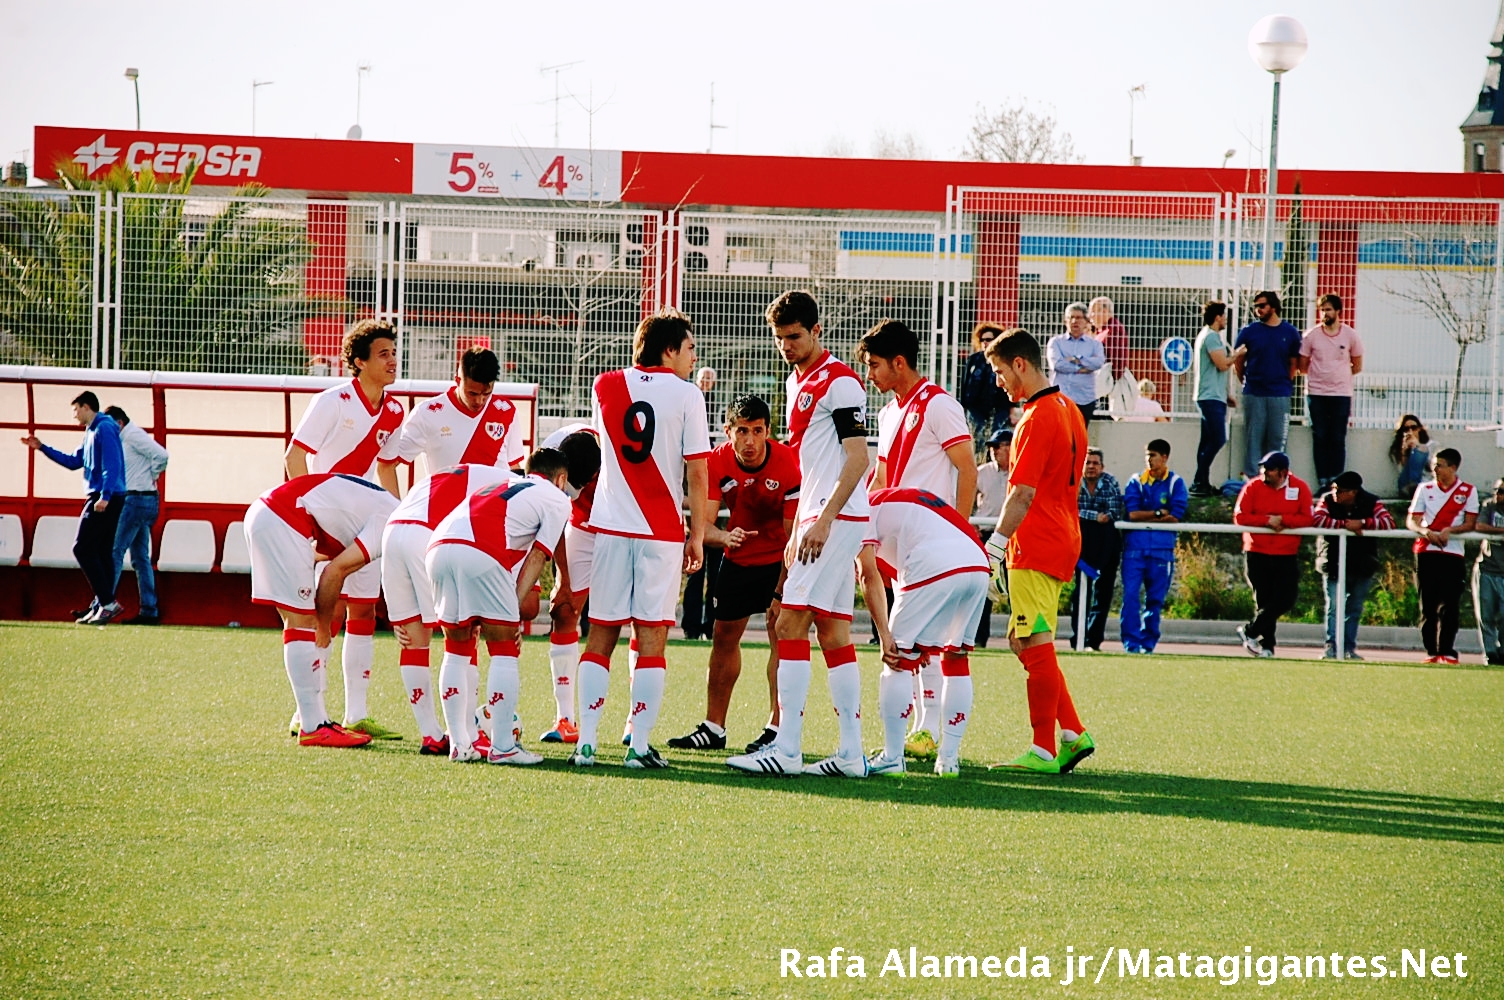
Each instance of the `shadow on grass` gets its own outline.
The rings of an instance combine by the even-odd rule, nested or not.
[[[729,770],[720,757],[678,758],[666,772],[629,772],[607,761],[584,774],[609,780],[694,782],[859,801],[890,801],[941,807],[1090,815],[1130,814],[1171,816],[1299,830],[1474,843],[1504,843],[1504,803],[1385,792],[1147,773],[1084,771],[1062,776],[1031,775],[966,766],[958,780],[944,780],[923,771],[900,778],[887,777],[852,780],[808,776],[776,778],[747,775]]]

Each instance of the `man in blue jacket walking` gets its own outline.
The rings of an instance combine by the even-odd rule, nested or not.
[[[121,616],[124,610],[115,598],[114,542],[126,486],[124,459],[118,425],[108,416],[101,413],[98,398],[92,391],[83,391],[72,402],[74,419],[85,429],[83,442],[76,452],[69,454],[43,444],[34,434],[20,439],[31,449],[38,450],[64,468],[83,470],[88,496],[81,515],[73,552],[94,593],[94,604],[78,621],[85,624],[106,624]]]
[[[1121,635],[1127,653],[1151,653],[1159,640],[1162,609],[1172,581],[1175,562],[1176,532],[1130,529],[1125,535],[1121,569],[1124,590],[1121,617]],[[1167,467],[1171,446],[1164,439],[1153,439],[1146,445],[1146,470],[1128,482],[1124,495],[1124,505],[1129,521],[1169,524],[1180,522],[1186,514],[1189,496],[1185,481]]]

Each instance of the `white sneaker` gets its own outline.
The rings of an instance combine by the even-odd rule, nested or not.
[[[903,776],[906,771],[905,758],[901,755],[896,758],[887,757],[885,749],[872,754],[867,760],[868,771],[869,775],[884,775]]]
[[[796,754],[785,755],[773,744],[753,753],[728,757],[725,762],[731,768],[751,774],[784,775],[798,775],[804,771],[802,755]]]
[[[1236,628],[1236,632],[1240,639],[1242,645],[1249,654],[1257,657],[1263,655],[1263,647],[1258,639],[1247,634],[1245,626],[1240,625]]]
[[[943,778],[953,778],[959,776],[959,756],[951,757],[939,755],[934,766],[934,773]]]
[[[571,765],[578,767],[588,767],[597,764],[593,746],[589,744],[579,744],[569,757],[567,762]]]
[[[836,755],[832,755],[804,768],[804,774],[827,776],[839,776],[857,778],[865,778],[870,774],[866,757],[859,755],[852,758],[847,758]]]
[[[487,763],[499,765],[534,765],[541,764],[545,758],[540,754],[526,750],[517,743],[507,749],[501,751],[493,746],[487,758]]]
[[[485,760],[485,756],[473,745],[466,747],[461,747],[457,744],[452,746],[449,761],[456,763],[468,763]]]

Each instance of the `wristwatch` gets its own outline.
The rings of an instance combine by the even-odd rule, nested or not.
[[[1164,516],[1165,512],[1163,508],[1160,508],[1155,511],[1156,518],[1161,518]]]

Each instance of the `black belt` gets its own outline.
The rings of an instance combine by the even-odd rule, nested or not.
[[[136,491],[126,491],[120,495],[127,496],[154,496],[158,495],[158,490],[138,490]]]

